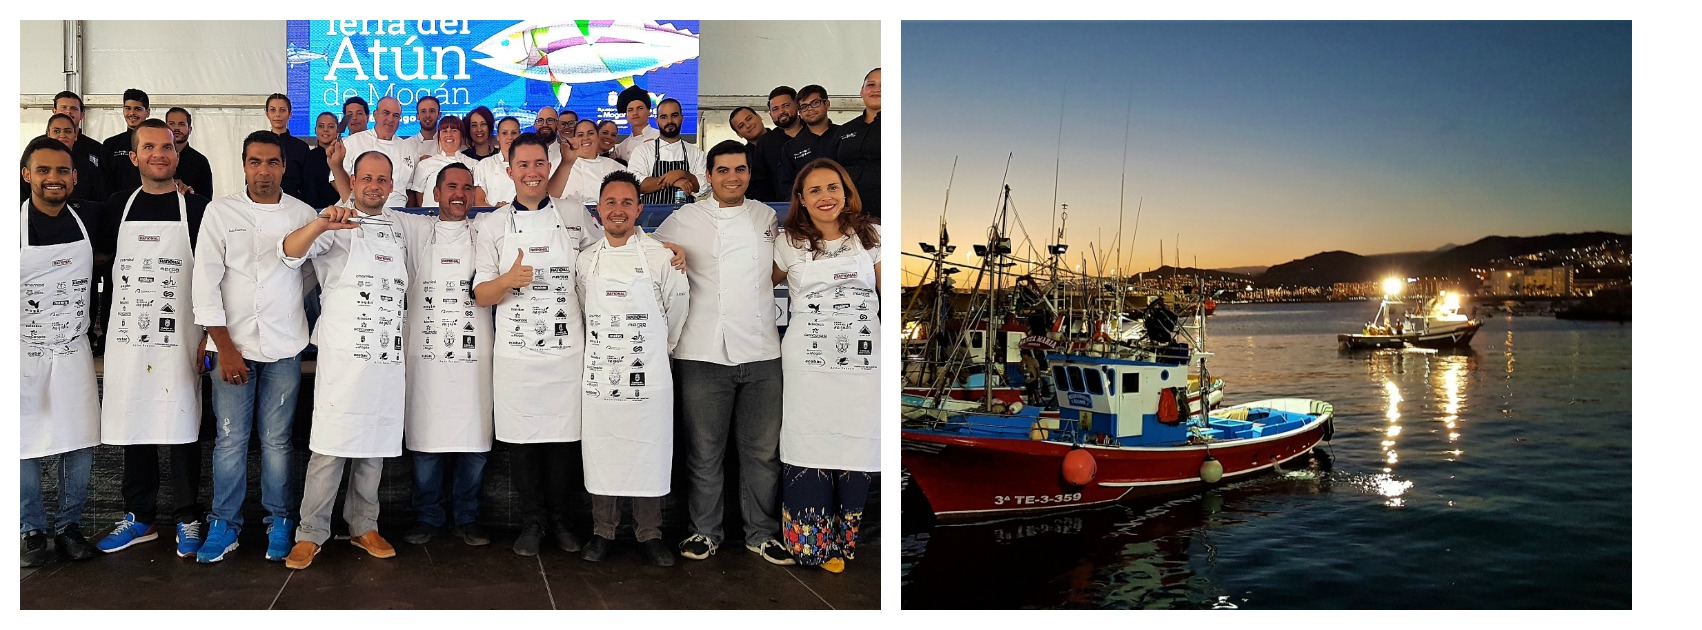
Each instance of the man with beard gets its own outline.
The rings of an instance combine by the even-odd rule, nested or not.
[[[177,170],[177,179],[185,188],[184,193],[211,199],[213,193],[213,178],[207,158],[189,145],[189,138],[192,132],[191,115],[185,108],[173,107],[168,110],[165,121],[173,136],[179,158]]]
[[[584,547],[582,559],[595,562],[604,559],[620,525],[619,498],[630,498],[635,535],[647,559],[656,566],[673,566],[673,553],[661,542],[662,498],[669,493],[673,455],[674,393],[668,358],[681,334],[690,299],[685,273],[669,267],[670,250],[635,225],[641,211],[638,180],[626,171],[614,171],[600,182],[598,207],[606,238],[578,255],[577,291],[588,319],[582,402],[585,488],[592,496],[594,536]]]
[[[413,505],[419,517],[415,526],[403,535],[406,542],[420,545],[447,531],[471,546],[489,545],[490,538],[477,523],[483,471],[493,442],[492,405],[492,312],[475,305],[471,288],[474,275],[474,234],[484,222],[469,220],[474,188],[472,173],[464,162],[450,162],[437,172],[431,196],[439,211],[435,217],[402,213],[392,213],[411,248],[407,260],[409,274],[406,331],[407,399],[404,418],[404,446],[412,454],[414,475]],[[460,135],[461,121],[452,115],[440,122],[439,133]],[[447,498],[442,491],[447,475],[451,490]],[[458,153],[453,157],[471,161]]]
[[[681,556],[702,561],[715,553],[723,539],[723,464],[730,437],[735,437],[739,460],[739,494],[745,546],[768,562],[781,565],[796,564],[785,545],[778,541],[779,443],[783,396],[779,337],[774,318],[772,268],[778,216],[771,207],[745,197],[749,171],[743,147],[737,141],[724,141],[711,149],[708,156],[711,198],[676,209],[653,234],[682,248],[689,259],[690,309],[674,356],[679,395],[686,402],[682,426],[690,484],[688,499],[691,535],[680,546]]]
[[[676,203],[676,196],[681,192],[688,200],[700,191],[704,175],[704,155],[696,146],[682,141],[680,130],[683,119],[681,104],[676,99],[668,98],[660,102],[657,109],[659,136],[630,154],[626,170],[641,179],[641,202],[645,204],[663,204]]]
[[[645,88],[635,85],[622,90],[617,100],[617,110],[623,113],[629,124],[629,136],[613,147],[611,155],[627,165],[631,163],[633,153],[659,136],[659,130],[649,125],[649,118],[651,114],[651,96]]]
[[[604,178],[611,172],[623,170],[621,166],[611,158],[603,157],[597,153],[599,135],[595,123],[588,119],[578,121],[571,131],[575,139],[575,149],[563,155],[563,162],[556,168],[549,185],[551,197],[578,201],[585,200],[596,201]]]
[[[558,119],[556,110],[552,107],[545,106],[536,113],[534,120],[534,132],[547,144],[549,159],[552,165],[559,164],[561,160],[561,148],[558,143]]]
[[[804,128],[784,144],[776,184],[783,185],[785,198],[790,198],[793,181],[796,173],[805,165],[818,158],[834,158],[837,154],[837,148],[840,126],[829,120],[828,113],[831,105],[823,86],[811,84],[798,91],[798,115]]]
[[[48,548],[48,536],[54,536],[58,551],[74,559],[88,559],[97,553],[81,532],[80,522],[86,501],[94,447],[100,440],[100,408],[92,352],[83,335],[89,328],[89,302],[92,298],[94,257],[89,224],[68,200],[77,178],[71,150],[58,140],[39,136],[27,145],[21,160],[21,175],[31,187],[31,197],[21,205],[24,243],[18,260],[21,273],[21,459],[22,567],[40,566],[50,561],[55,553]],[[58,508],[51,518],[43,506],[42,477],[50,456],[58,455]]]
[[[756,160],[761,166],[752,165],[753,174],[759,169],[765,172],[771,186],[759,197],[750,194],[751,198],[785,200],[790,198],[792,178],[788,176],[781,182],[782,172],[787,169],[785,146],[803,130],[803,124],[798,115],[797,92],[788,86],[779,86],[771,91],[768,101],[768,110],[774,125],[774,132],[766,133],[756,144]]]
[[[358,96],[353,96],[346,100],[343,106],[343,117],[339,127],[340,134],[346,131],[346,135],[352,135],[367,130],[370,112],[367,101]]]
[[[177,504],[172,511],[178,557],[192,557],[201,547],[202,512],[198,503],[201,475],[199,433],[202,406],[200,380],[205,334],[182,318],[193,311],[191,277],[194,242],[209,200],[181,192],[175,180],[179,158],[172,128],[156,119],[147,119],[135,129],[133,154],[143,184],[133,192],[113,196],[96,237],[96,249],[116,258],[121,282],[114,288],[119,307],[109,316],[107,328],[113,331],[105,360],[102,424],[103,443],[124,446],[122,493],[126,515],[96,546],[108,554],[158,537],[159,445],[169,446],[172,492]]]
[[[377,102],[374,128],[349,135],[344,141],[345,153],[343,168],[346,172],[353,173],[356,158],[369,151],[379,151],[389,157],[393,171],[389,180],[392,184],[386,204],[390,207],[405,207],[409,203],[405,192],[412,179],[413,168],[418,159],[413,142],[394,138],[401,119],[401,109],[398,99],[387,96]]]
[[[838,133],[836,161],[842,165],[849,174],[862,202],[862,213],[876,221],[880,221],[881,201],[881,156],[880,129],[881,93],[881,69],[877,68],[866,74],[860,94],[865,106],[863,114],[841,127]]]
[[[762,138],[769,133],[752,107],[740,106],[730,114],[729,122],[739,137],[746,141],[745,147],[748,161],[751,167],[751,173],[747,196],[765,202],[777,199],[773,193],[773,183],[771,171],[758,157],[757,148]]]
[[[380,559],[395,557],[395,549],[377,533],[378,495],[384,457],[401,456],[406,381],[403,356],[404,304],[409,281],[404,238],[386,204],[392,199],[394,168],[385,152],[367,151],[356,158],[352,182],[355,209],[334,206],[284,238],[277,247],[284,266],[298,268],[312,258],[322,293],[322,313],[311,340],[319,347],[308,464],[295,543],[285,561],[286,568],[305,569],[330,537],[332,508],[341,486],[345,465],[351,468],[349,489],[343,512],[353,545]],[[378,128],[384,129],[386,108],[396,103],[388,97],[379,103]]]
[[[217,376],[212,382],[212,410],[218,420],[213,457],[213,504],[203,545],[195,556],[200,563],[218,562],[237,547],[246,492],[250,433],[257,433],[261,443],[261,501],[268,515],[267,559],[281,562],[288,553],[295,522],[290,518],[292,431],[301,376],[300,354],[309,341],[303,301],[303,272],[284,263],[277,250],[282,237],[317,218],[312,208],[280,191],[285,159],[279,139],[269,131],[255,131],[245,138],[242,151],[246,190],[209,203],[196,241],[192,293],[196,323],[207,329]]]
[[[289,121],[293,114],[292,104],[289,98],[281,93],[272,93],[265,102],[265,114],[270,125],[270,130],[277,135],[284,147],[286,166],[282,187],[284,193],[305,201],[306,197],[303,192],[306,162],[309,145],[301,139],[289,134]],[[335,128],[335,117],[332,116],[332,127]]]
[[[101,162],[104,173],[105,193],[112,194],[131,191],[140,185],[140,177],[137,169],[128,157],[131,147],[131,136],[136,126],[149,116],[149,96],[141,90],[133,88],[124,91],[122,113],[128,130],[103,140]]]

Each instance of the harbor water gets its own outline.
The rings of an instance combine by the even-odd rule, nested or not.
[[[902,530],[902,605],[908,609],[1058,608],[1433,609],[1630,608],[1632,593],[1632,325],[1563,321],[1545,317],[1488,316],[1469,350],[1340,350],[1335,335],[1355,331],[1376,311],[1376,302],[1222,305],[1208,323],[1211,373],[1227,381],[1225,405],[1293,395],[1334,403],[1337,430],[1311,463],[1159,502],[965,526],[936,526],[918,513],[925,504],[908,486]]]

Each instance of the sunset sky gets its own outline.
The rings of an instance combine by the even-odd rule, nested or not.
[[[1013,199],[1031,238],[1045,240],[1051,218],[1061,116],[1063,130],[1058,202],[1069,204],[1068,238],[1072,260],[1095,240],[1108,247],[1117,228],[1119,183],[1128,130],[1123,256],[1128,273],[1156,267],[1161,238],[1170,264],[1179,233],[1183,263],[1209,268],[1274,265],[1333,249],[1365,254],[1428,250],[1494,235],[1520,236],[1597,230],[1629,233],[1632,225],[1632,48],[1629,22],[1123,22],[1119,23],[905,22],[903,26],[903,250],[934,239],[954,156],[958,162],[947,219],[961,253],[986,232],[1009,153]],[[1134,232],[1136,206],[1144,201],[1138,234]]]

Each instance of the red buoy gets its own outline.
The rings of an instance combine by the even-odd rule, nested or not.
[[[1097,464],[1091,452],[1085,449],[1073,449],[1063,458],[1062,475],[1065,481],[1074,486],[1080,487],[1089,484],[1097,474]]]

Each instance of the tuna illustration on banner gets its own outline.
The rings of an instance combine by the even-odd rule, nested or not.
[[[319,60],[326,59],[326,56],[308,49],[302,48],[292,43],[287,47],[286,54],[287,61],[290,66],[294,66],[309,63],[315,60]]]
[[[475,46],[472,51],[486,56],[473,60],[491,69],[537,81],[548,81],[560,107],[568,102],[573,84],[615,81],[626,87],[633,86],[633,77],[699,57],[699,36],[685,29],[655,22],[628,22],[608,20],[580,20],[565,24],[550,24],[528,21],[513,25]]]

